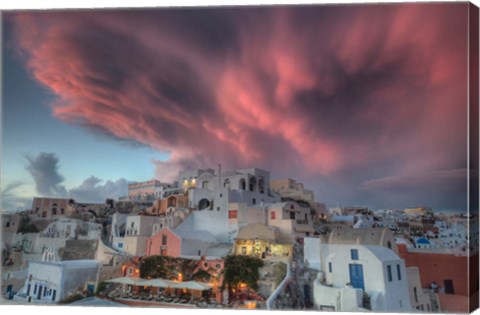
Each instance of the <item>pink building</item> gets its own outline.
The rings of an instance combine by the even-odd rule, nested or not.
[[[210,281],[213,287],[214,296],[217,301],[221,302],[221,293],[219,289],[223,280],[222,271],[224,268],[224,260],[222,257],[230,252],[230,247],[227,249],[221,246],[218,242],[209,232],[200,230],[189,231],[187,230],[173,230],[167,226],[148,239],[146,256],[153,256],[158,255],[184,258],[198,260],[198,264],[195,272],[201,269],[206,271],[213,276]]]
[[[147,240],[147,247],[146,256],[154,256],[159,255],[164,256],[179,257],[181,254],[181,249],[182,241],[180,236],[175,233],[169,228],[165,227],[158,232]]]

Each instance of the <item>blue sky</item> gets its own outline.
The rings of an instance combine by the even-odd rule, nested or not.
[[[140,181],[153,178],[155,174],[155,168],[152,159],[163,160],[168,158],[168,154],[159,153],[145,146],[141,146],[99,135],[94,132],[76,125],[69,125],[53,117],[51,111],[51,105],[55,100],[55,96],[46,88],[39,85],[26,70],[20,58],[8,44],[3,46],[3,91],[2,134],[3,138],[2,149],[2,188],[13,182],[20,182],[24,183],[16,191],[19,196],[32,196],[36,195],[35,186],[30,174],[25,168],[28,164],[25,155],[35,157],[41,152],[55,153],[59,159],[59,173],[66,179],[63,183],[68,189],[78,186],[88,177],[93,175],[103,180],[115,180],[123,177],[129,181]]]

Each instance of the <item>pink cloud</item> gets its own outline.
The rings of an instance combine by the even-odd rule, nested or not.
[[[231,167],[259,166],[293,176],[342,176],[347,169],[370,170],[383,165],[381,176],[461,167],[466,155],[466,22],[466,4],[402,4],[358,6],[203,10],[176,10],[107,12],[8,13],[13,19],[19,47],[33,76],[59,97],[53,106],[53,115],[66,122],[97,126],[117,137],[134,140],[159,150],[171,152],[172,160],[158,163],[160,178],[185,165],[212,166],[220,162]],[[358,178],[359,183],[369,178]]]

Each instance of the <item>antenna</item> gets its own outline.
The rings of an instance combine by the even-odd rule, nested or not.
[[[221,175],[222,165],[220,164],[218,164],[218,175],[219,187],[221,187]]]

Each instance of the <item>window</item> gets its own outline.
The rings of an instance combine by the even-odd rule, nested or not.
[[[390,241],[387,242],[387,247],[390,249],[392,249],[392,246]]]
[[[237,210],[230,210],[228,214],[228,218],[231,219],[237,219]]]
[[[36,294],[37,290],[37,284],[35,284],[34,288],[34,292],[32,293]]]
[[[266,193],[265,192],[265,180],[261,178],[261,180],[260,178],[258,184],[259,188],[259,192],[262,194]]]
[[[256,204],[256,200],[254,197],[252,200],[252,204],[255,205]]]
[[[351,259],[353,260],[357,260],[359,259],[358,250],[356,249],[351,249]]]
[[[295,218],[295,212],[290,212],[289,215],[290,219],[294,220]]]
[[[7,228],[10,227],[10,222],[6,222],[6,226]]]
[[[332,273],[332,263],[330,262],[329,261],[328,266],[329,273]]]
[[[400,266],[401,265],[397,264],[397,272],[398,280],[401,280],[401,273]]]
[[[415,302],[418,303],[418,296],[417,289],[418,288],[414,287],[414,294]]]
[[[276,218],[276,212],[274,211],[273,210],[270,214],[270,216],[271,220],[275,220]]]
[[[241,179],[239,182],[239,186],[241,190],[246,190],[246,183],[245,179]]]
[[[221,268],[221,265],[217,263],[215,266],[218,270],[219,269]]]
[[[63,215],[65,211],[64,208],[61,208],[60,211],[61,214]]]
[[[123,248],[123,243],[118,243],[118,248]]]
[[[198,250],[198,256],[201,256],[201,250]]]
[[[222,198],[223,196],[222,192],[221,194],[220,192],[219,197]]]
[[[163,234],[162,237],[162,245],[167,245],[168,238],[166,234]]]
[[[220,207],[217,207],[217,211],[220,211]]]
[[[246,255],[247,251],[245,246],[243,246],[242,245],[241,250],[242,255]]]
[[[388,264],[387,269],[388,281],[391,282],[392,282],[392,272],[390,264],[389,266]]]
[[[250,178],[249,183],[249,190],[253,192],[256,191],[256,179],[257,178],[254,177]]]

